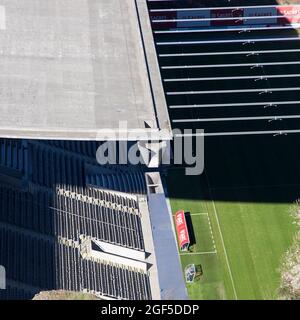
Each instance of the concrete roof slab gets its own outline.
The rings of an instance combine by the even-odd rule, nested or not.
[[[170,138],[170,126],[157,63],[147,9],[141,1],[123,0],[100,1],[96,0],[1,0],[0,7],[0,124],[0,136],[5,137],[27,138],[99,140],[113,138],[121,120],[126,122],[128,132],[138,132],[145,136],[151,130],[157,137],[161,137],[161,129],[167,129],[162,138]],[[152,123],[152,128],[146,128],[145,121]],[[131,141],[140,135],[132,134]]]

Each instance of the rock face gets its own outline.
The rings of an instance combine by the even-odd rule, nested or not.
[[[286,300],[300,300],[300,246],[299,242],[300,238],[298,234],[292,247],[286,254],[282,268],[281,281],[281,285],[279,291],[279,298]]]
[[[288,251],[283,258],[281,269],[281,284],[279,290],[279,299],[290,300],[300,300],[300,198],[295,203],[291,210],[291,214],[298,229],[291,247]]]
[[[59,290],[57,291],[43,291],[39,293],[34,296],[33,300],[101,300],[101,299],[91,294],[78,292],[74,292]]]

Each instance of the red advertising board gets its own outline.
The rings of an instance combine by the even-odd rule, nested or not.
[[[177,19],[179,20],[177,23],[177,27],[180,28],[186,28],[203,27],[210,26],[210,10],[195,10],[191,11],[178,11],[177,15]],[[183,21],[185,20],[189,20],[190,18],[190,21]]]
[[[299,23],[300,23],[300,6],[281,6],[277,8],[277,15],[280,16],[282,16],[282,18],[280,17],[278,19],[278,23],[280,24]]]
[[[246,7],[235,9],[231,8],[217,9],[207,9],[186,11],[182,10],[174,11],[162,11],[150,12],[151,20],[176,20],[171,22],[161,23],[152,23],[154,30],[164,30],[180,28],[214,27],[248,25],[264,25],[268,26],[275,25],[285,25],[293,23],[300,23],[300,6],[294,5],[288,5],[286,6]],[[243,17],[246,19],[238,19]]]
[[[150,12],[150,15],[151,21],[156,20],[176,20],[177,18],[177,12],[161,12],[157,11],[159,12]],[[157,22],[152,22],[152,26],[153,30],[160,30],[173,29],[177,27],[177,25],[176,21],[172,22],[161,23]]]
[[[212,9],[210,14],[211,18],[216,19],[218,20],[211,20],[211,26],[226,26],[239,25],[243,24],[243,20],[236,19],[239,17],[243,17],[243,10],[241,9],[234,10],[230,9]],[[224,19],[225,17],[225,20],[221,20]],[[229,19],[232,18],[234,19]]]
[[[176,228],[179,244],[179,245],[181,249],[189,245],[190,241],[187,226],[185,216],[185,214],[183,210],[179,210],[175,215],[175,220]]]

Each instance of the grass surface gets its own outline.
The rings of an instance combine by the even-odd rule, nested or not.
[[[296,146],[300,141],[295,135],[285,137],[224,138],[208,140],[206,144],[206,169],[204,175],[193,177],[184,175],[183,170],[170,170],[168,177],[168,188],[173,212],[181,208],[191,213],[191,219],[197,243],[192,248],[194,254],[181,255],[183,269],[188,264],[193,263],[202,265],[203,275],[200,281],[188,285],[189,296],[193,299],[275,299],[280,276],[278,271],[283,254],[290,247],[295,231],[295,227],[289,214],[292,201],[298,198],[300,189],[300,173],[298,167],[298,158]],[[216,246],[216,253],[204,253],[212,250],[214,241]],[[206,212],[207,216],[193,214]],[[211,221],[211,233],[208,221]]]
[[[275,299],[280,276],[278,271],[283,254],[291,245],[295,230],[289,211],[292,202],[299,198],[300,184],[300,165],[298,149],[300,142],[300,135],[274,136],[213,137],[205,139],[205,173],[199,177],[185,177],[182,172],[170,170],[167,183],[173,211],[183,209],[190,213],[196,241],[192,248],[193,254],[181,256],[183,268],[190,263],[202,264],[203,275],[200,281],[188,286],[191,298],[206,299]],[[299,123],[295,120],[282,119],[278,121],[249,120],[237,121],[198,121],[198,119],[267,116],[298,115],[298,104],[263,107],[264,103],[280,101],[299,101],[299,91],[295,90],[269,92],[266,96],[263,92],[267,88],[297,87],[297,78],[270,78],[266,81],[237,81],[233,80],[164,82],[164,89],[169,92],[190,92],[186,94],[166,95],[168,106],[194,106],[187,108],[169,108],[171,120],[186,119],[186,122],[171,122],[178,128],[205,129],[205,132],[230,132],[266,130],[282,130],[299,129]],[[188,53],[233,51],[248,50],[259,51],[283,49],[299,49],[299,41],[279,41],[253,42],[241,44],[230,43],[231,39],[243,39],[296,37],[300,30],[270,30],[254,31],[236,34],[187,33],[156,35],[159,41],[176,41],[230,40],[222,44],[204,44],[193,43],[182,45],[158,46],[158,53]],[[165,78],[197,78],[212,77],[282,75],[299,73],[299,66],[295,65],[272,66],[267,65],[262,68],[233,67],[229,68],[198,68],[164,69],[161,76]],[[299,61],[299,52],[281,54],[235,55],[178,56],[160,60],[162,66],[191,65],[236,64]],[[206,93],[196,94],[197,91],[237,90],[238,89],[259,89],[260,93]],[[214,104],[225,104],[237,103],[234,107],[213,107]],[[263,106],[244,106],[250,102],[260,102]],[[207,212],[207,219],[193,214]]]

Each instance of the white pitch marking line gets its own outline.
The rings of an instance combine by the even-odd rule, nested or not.
[[[200,212],[198,213],[190,213],[189,215],[193,216],[202,215],[208,215],[208,212]],[[177,214],[173,214],[174,218],[176,215]]]
[[[193,252],[181,253],[178,255],[200,255],[211,254],[215,254],[218,252],[214,251],[208,251],[206,252]]]
[[[203,215],[207,215],[208,217],[208,212],[201,212],[199,213],[190,213],[191,216]]]
[[[209,215],[207,215],[209,226],[212,240],[214,251],[216,251],[217,253],[216,245],[212,229],[211,221],[209,217]]]
[[[218,228],[220,235],[221,240],[223,249],[224,251],[226,263],[228,268],[230,277],[232,284],[235,297],[236,301],[238,299],[237,296],[237,294],[231,270],[227,253],[225,246],[225,245],[222,232],[221,229],[217,212],[214,200],[213,199],[211,190],[208,177],[207,174],[205,175],[207,180],[209,193],[210,193],[210,197],[212,202],[215,216],[217,223]]]

